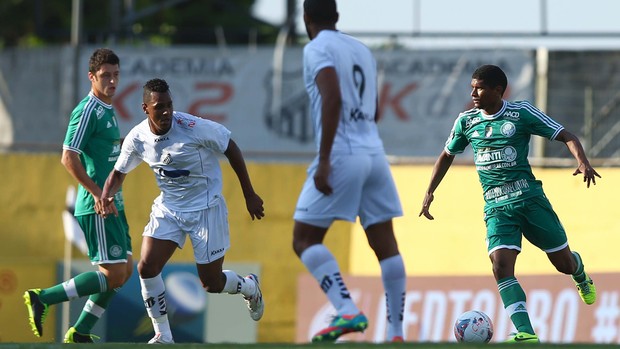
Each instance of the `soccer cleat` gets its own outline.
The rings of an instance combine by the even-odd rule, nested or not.
[[[40,301],[39,296],[41,289],[30,289],[25,292],[23,296],[25,304],[28,310],[29,318],[29,322],[31,326],[33,332],[37,337],[41,337],[43,333],[43,323],[47,315],[48,311],[48,305]]]
[[[395,336],[389,341],[392,343],[402,343],[404,342],[404,338],[401,336]]]
[[[512,333],[509,335],[509,339],[504,342],[506,343],[538,343],[540,342],[537,336],[536,335],[525,332],[519,332],[517,333]]]
[[[576,286],[579,294],[581,298],[585,303],[589,305],[593,304],[596,300],[596,289],[591,278],[586,275],[586,280],[580,283],[576,282]]]
[[[353,315],[349,315],[335,316],[330,325],[313,336],[312,342],[334,342],[342,335],[353,332],[363,332],[368,326],[368,319],[361,311],[359,314]]]
[[[256,291],[253,296],[245,297],[244,298],[247,304],[248,309],[251,317],[254,321],[258,321],[262,318],[264,311],[264,303],[258,277],[254,274],[250,274],[244,278],[251,280],[251,281],[255,283]]]
[[[172,337],[168,338],[166,338],[160,333],[156,333],[154,337],[150,340],[149,340],[148,344],[173,344],[175,343]]]
[[[77,332],[75,328],[74,327],[70,327],[68,331],[66,333],[64,339],[64,343],[94,343],[94,339],[99,339],[99,337],[95,335],[91,334],[84,334]]]

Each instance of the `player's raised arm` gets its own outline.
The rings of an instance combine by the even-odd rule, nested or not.
[[[242,153],[236,143],[231,138],[224,154],[228,159],[231,166],[235,172],[239,180],[246,203],[247,209],[252,219],[261,219],[264,215],[263,201],[258,194],[256,194],[253,188]]]

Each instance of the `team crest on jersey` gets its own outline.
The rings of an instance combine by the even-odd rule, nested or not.
[[[168,152],[168,155],[167,153],[162,161],[163,163],[167,165],[171,163],[172,162],[172,158],[170,154]]]
[[[516,130],[516,126],[511,122],[505,122],[501,127],[500,132],[506,137],[511,137],[515,134]]]
[[[98,107],[95,112],[96,112],[96,115],[97,119],[101,119],[102,115],[103,117],[104,111],[104,110],[102,106],[98,106]]]

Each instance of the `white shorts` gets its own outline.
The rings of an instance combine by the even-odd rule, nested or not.
[[[199,264],[207,264],[224,256],[226,251],[230,248],[230,242],[227,207],[224,199],[220,198],[218,204],[202,210],[189,212],[180,212],[172,211],[160,204],[153,204],[149,222],[144,229],[143,235],[162,240],[168,240],[176,242],[180,249],[184,247],[186,236],[190,238],[194,252],[195,262]]]
[[[402,208],[386,157],[383,153],[375,154],[359,154],[331,155],[331,172],[329,178],[329,183],[332,187],[333,191],[331,195],[325,195],[316,189],[313,178],[318,162],[317,157],[307,170],[308,175],[299,197],[294,215],[295,220],[318,227],[327,228],[336,220],[344,220],[354,222],[358,216],[363,227],[366,228],[371,225],[387,221],[395,217],[402,216]]]

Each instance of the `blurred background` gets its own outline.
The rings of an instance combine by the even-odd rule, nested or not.
[[[250,321],[241,299],[222,295],[204,295],[191,277],[194,269],[191,247],[177,252],[165,276],[171,301],[179,310],[174,330],[180,342],[304,342],[328,321],[332,310],[291,249],[292,219],[295,203],[315,148],[307,98],[302,79],[302,49],[308,41],[303,23],[301,0],[3,0],[0,7],[0,208],[0,342],[60,341],[66,327],[81,309],[81,303],[54,307],[46,326],[46,336],[38,340],[31,334],[20,295],[28,288],[50,286],[90,266],[79,247],[79,232],[61,218],[70,208],[74,181],[59,162],[70,112],[89,90],[87,62],[94,48],[111,47],[121,58],[121,78],[114,104],[123,135],[145,117],[140,109],[142,84],[153,77],[165,78],[172,87],[176,110],[189,112],[225,124],[245,154],[256,191],[264,198],[267,217],[258,223],[250,221],[236,179],[225,160],[223,164],[233,245],[226,258],[229,267],[260,274],[267,306],[265,316],[258,324]],[[471,107],[470,90],[471,72],[482,63],[502,66],[509,78],[508,100],[529,100],[580,138],[592,163],[603,178],[588,190],[574,171],[576,163],[563,144],[533,137],[529,157],[567,231],[572,248],[579,251],[599,290],[599,301],[592,307],[581,304],[570,278],[558,275],[542,253],[526,242],[516,270],[526,290],[535,329],[544,342],[620,343],[620,266],[615,248],[620,242],[617,215],[620,173],[620,22],[616,21],[620,3],[613,0],[525,0],[464,2],[457,0],[338,0],[340,30],[358,37],[372,49],[379,65],[380,129],[406,214],[394,223],[409,278],[405,319],[407,341],[453,341],[452,325],[457,315],[471,308],[489,313],[496,326],[495,341],[501,341],[510,330],[491,272],[484,242],[483,203],[470,151],[459,156],[436,194],[432,223],[417,217],[431,170],[458,113]],[[358,224],[335,223],[325,243],[334,251],[354,295],[371,320],[371,328],[363,334],[348,340],[383,342],[385,310],[378,265]],[[95,333],[107,342],[143,342],[150,336],[136,278],[131,280],[114,302]],[[139,255],[141,233],[158,190],[150,170],[143,164],[129,175],[123,187],[136,260]]]

